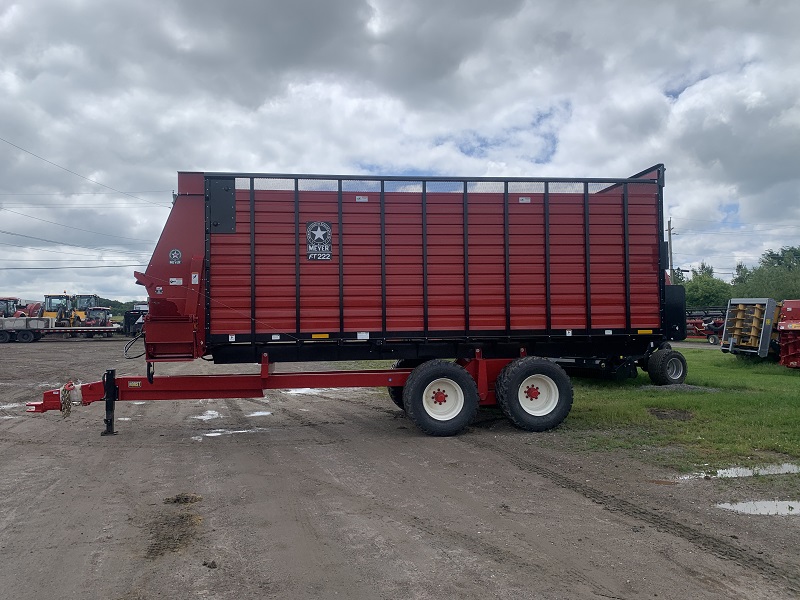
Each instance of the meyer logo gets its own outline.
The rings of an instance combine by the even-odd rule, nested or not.
[[[307,222],[306,234],[307,238],[307,260],[331,260],[331,249],[332,227],[330,222],[313,221],[315,222]]]

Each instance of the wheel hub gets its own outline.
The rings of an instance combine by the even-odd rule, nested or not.
[[[534,386],[528,386],[525,393],[528,399],[534,400],[539,398],[541,392],[538,387]]]
[[[442,390],[437,388],[432,397],[434,403],[440,405],[444,404],[447,400],[447,394]]]

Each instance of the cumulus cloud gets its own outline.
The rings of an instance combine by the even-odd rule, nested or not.
[[[145,264],[167,216],[178,170],[521,176],[627,176],[661,161],[667,165],[666,216],[673,218],[675,263],[688,269],[703,260],[728,273],[739,259],[752,265],[764,249],[796,244],[800,223],[800,178],[795,170],[800,147],[800,40],[792,28],[800,16],[796,3],[737,0],[672,3],[648,1],[608,4],[587,1],[449,0],[439,2],[371,0],[218,3],[213,1],[110,3],[93,0],[0,2],[0,139],[0,231],[0,293],[34,298],[63,289],[96,292],[115,300],[143,297],[126,264]]]

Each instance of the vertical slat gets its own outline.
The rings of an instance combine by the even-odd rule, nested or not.
[[[628,205],[629,199],[629,195],[628,185],[626,182],[623,186],[623,216],[624,238],[624,256],[626,309],[625,317],[626,319],[626,329],[631,331],[631,292],[630,269],[629,229],[629,209]]]
[[[503,204],[504,228],[504,269],[505,289],[504,293],[505,299],[505,330],[508,335],[511,329],[511,313],[510,308],[511,304],[510,289],[510,248],[509,215],[509,188],[508,181],[504,181],[504,200]]]
[[[584,181],[583,203],[584,201],[584,234],[585,256],[585,275],[586,297],[586,324],[587,332],[591,332],[592,326],[591,284],[591,265],[590,242],[589,213],[589,183]]]
[[[550,238],[549,188],[549,182],[544,182],[544,208],[545,264],[546,309],[546,327],[548,334],[551,333],[552,325],[551,282]]]
[[[250,253],[251,275],[251,312],[250,316],[251,322],[251,344],[255,350],[256,328],[256,259],[255,246],[256,244],[255,231],[256,226],[255,221],[255,195],[254,178],[250,176],[250,196],[249,200],[250,204]]]
[[[658,241],[659,245],[663,244],[664,219],[663,210],[663,190],[665,182],[664,178],[665,172],[665,167],[661,164],[658,169],[657,217],[658,231]],[[662,259],[664,255],[659,246],[659,292],[661,319],[661,328],[665,333],[667,328],[666,319],[666,313],[665,309],[666,305],[666,283],[665,276],[667,265],[663,264]]]
[[[344,254],[343,237],[343,184],[342,179],[338,179],[338,222],[339,268],[339,332],[344,333]]]
[[[295,242],[296,246],[295,261],[296,293],[296,317],[295,332],[299,333],[301,329],[301,300],[300,277],[300,264],[301,260],[300,253],[300,218],[299,195],[299,178],[294,178],[294,199],[295,221]]]
[[[470,317],[469,274],[469,260],[468,213],[468,186],[467,181],[463,181],[463,244],[464,278],[464,319],[465,332],[468,336],[470,328]]]
[[[425,180],[422,183],[422,245],[423,289],[423,329],[426,333],[429,329],[428,289],[428,263],[427,258],[428,254],[427,237],[427,186]]]
[[[206,339],[210,339],[211,323],[211,276],[210,278],[211,267],[210,213],[209,179],[205,177],[205,194],[204,198],[205,204],[205,254],[206,258],[205,271],[205,321]]]
[[[382,330],[384,333],[387,329],[387,287],[386,264],[386,226],[385,203],[385,181],[381,179],[380,186],[380,224],[381,246],[381,286],[382,308],[381,312]]]

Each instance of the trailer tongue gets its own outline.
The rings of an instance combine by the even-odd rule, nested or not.
[[[134,276],[148,291],[149,311],[143,322],[147,377],[118,377],[108,370],[104,381],[82,386],[82,403],[107,400],[106,432],[113,432],[113,403],[119,400],[261,397],[264,390],[297,387],[389,387],[392,400],[427,434],[452,435],[467,427],[480,404],[498,404],[515,425],[535,432],[555,427],[567,416],[573,399],[567,369],[629,378],[645,367],[656,383],[680,383],[686,376],[686,361],[664,343],[685,337],[685,309],[681,287],[665,285],[666,254],[663,239],[663,164],[624,179],[478,178],[424,178],[223,173],[179,173],[177,198],[147,270]],[[192,361],[205,356],[217,363],[261,363],[260,375],[154,376],[156,362]],[[396,369],[352,372],[270,373],[270,362],[395,360]],[[62,390],[51,390],[28,410],[41,412],[62,407]]]

